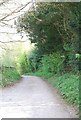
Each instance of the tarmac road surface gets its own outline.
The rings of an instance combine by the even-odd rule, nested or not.
[[[0,89],[0,117],[3,118],[78,118],[78,115],[77,117],[76,112],[73,107],[70,106],[66,104],[62,98],[58,93],[56,89],[51,87],[47,82],[38,77],[32,76],[23,76],[21,81],[18,83],[12,86],[4,88],[5,89]]]

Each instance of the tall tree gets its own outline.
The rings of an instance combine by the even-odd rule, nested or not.
[[[42,4],[38,3],[36,5],[36,9],[30,10],[32,11],[27,12],[22,16],[19,18],[18,25],[18,31],[24,30],[28,35],[29,33],[29,37],[32,43],[35,43],[38,49],[44,54],[48,54],[53,52],[60,51],[65,53],[66,60],[65,62],[70,65],[74,68],[75,67],[77,63],[76,62],[75,54],[79,51],[79,11],[80,9],[79,4],[81,4],[81,3],[40,3]]]

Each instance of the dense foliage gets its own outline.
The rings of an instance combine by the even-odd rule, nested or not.
[[[80,21],[81,17],[81,10],[80,12],[81,7],[81,3],[37,3],[35,7],[31,10],[25,13],[23,16],[19,17],[17,28],[18,28],[18,32],[25,31],[29,37],[31,43],[35,43],[36,49],[36,51],[32,53],[32,55],[28,56],[29,64],[32,64],[31,69],[32,67],[31,71],[27,70],[26,72],[35,72],[34,75],[38,75],[47,78],[52,78],[52,80],[50,79],[49,80],[50,83],[55,86],[60,90],[61,94],[71,102],[76,104],[79,105],[79,71],[81,71],[81,66],[80,68],[81,62],[81,49],[80,51],[81,44],[81,40],[78,38],[81,38],[80,33],[81,25]]]
[[[73,70],[76,70],[75,66],[79,65],[78,64],[78,61],[76,60],[75,55],[78,53],[80,53],[79,46],[79,11],[80,5],[77,3],[41,3],[36,5],[36,9],[34,11],[34,9],[26,13],[20,18],[19,18],[18,31],[23,30],[29,34],[29,37],[32,43],[35,43],[36,47],[37,46],[39,53],[39,54],[43,55],[48,54],[59,51],[63,53],[66,58],[65,61],[65,66],[69,64],[69,66],[73,68]]]

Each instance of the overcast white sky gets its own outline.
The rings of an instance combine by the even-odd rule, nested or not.
[[[17,34],[5,34],[8,33],[16,33],[17,32],[15,28],[13,28],[13,27],[17,27],[15,26],[14,25],[14,19],[11,20],[7,22],[8,21],[5,22],[6,21],[2,21],[4,22],[7,24],[10,24],[8,25],[12,26],[12,28],[10,27],[6,25],[5,25],[2,23],[0,23],[0,41],[4,41],[15,40],[19,40],[22,38]],[[27,3],[28,2],[32,0],[10,0],[10,2],[2,6],[0,6],[0,19],[4,17],[5,15],[10,13],[16,9],[21,7]],[[28,6],[21,11],[17,13],[11,15],[4,20],[6,20],[8,20],[12,18],[17,17],[16,20],[18,17],[19,16],[22,14],[23,14],[23,12],[28,10],[30,8],[31,4],[28,5]]]

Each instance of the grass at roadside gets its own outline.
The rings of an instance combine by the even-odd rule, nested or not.
[[[63,97],[64,98],[68,100],[68,102],[73,104],[79,106],[79,77],[80,76],[69,73],[66,73],[68,74],[65,74],[61,76],[56,75],[52,77],[49,79],[48,80],[52,85],[58,89]]]
[[[51,84],[52,84],[52,86],[57,88],[63,97],[64,98],[70,103],[74,104],[75,105],[79,106],[79,75],[77,74],[70,73],[66,73],[62,75],[57,75],[59,74],[54,75],[51,73],[43,72],[39,71],[35,73],[29,73],[26,75],[34,75],[42,77],[46,80]]]
[[[2,74],[0,72],[0,81],[2,78]]]
[[[53,76],[53,73],[44,72],[40,71],[39,71],[32,73],[33,72],[23,74],[26,75],[37,76],[42,77],[46,79],[51,78],[49,77]]]
[[[0,87],[4,87],[8,85],[11,85],[20,80],[20,74],[15,70],[8,70],[10,71],[6,71],[6,72],[2,74],[2,80],[0,80]]]

